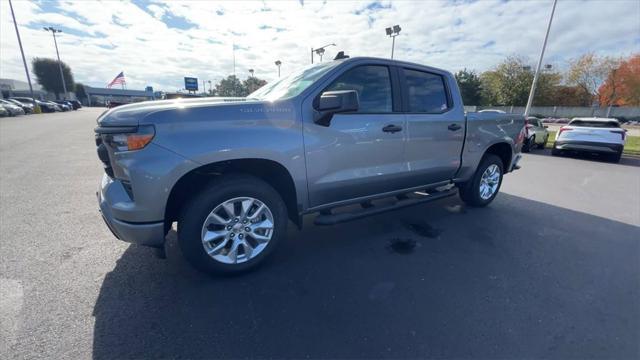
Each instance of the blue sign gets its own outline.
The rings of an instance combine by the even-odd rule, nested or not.
[[[184,78],[185,84],[185,89],[191,91],[197,91],[198,89],[198,79],[196,78],[190,77],[186,77]]]

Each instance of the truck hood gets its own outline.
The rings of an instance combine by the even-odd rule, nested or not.
[[[141,120],[151,114],[158,112],[182,109],[197,108],[222,107],[228,107],[230,106],[239,107],[240,104],[245,105],[257,105],[267,103],[260,101],[249,101],[245,98],[236,98],[211,97],[207,98],[187,99],[178,99],[154,101],[149,101],[119,106],[108,110],[101,114],[97,119],[98,125],[102,127],[115,126],[137,126]]]

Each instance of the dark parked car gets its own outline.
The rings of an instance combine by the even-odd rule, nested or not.
[[[3,105],[0,105],[0,117],[3,117],[10,116],[10,114],[8,110],[7,111]]]
[[[72,104],[74,110],[76,110],[83,107],[82,106],[81,103],[77,100],[68,100],[68,102]]]
[[[41,111],[45,113],[59,111],[60,111],[58,106],[57,108],[57,104],[38,100],[36,99],[34,104],[34,99],[27,97],[13,97],[10,99],[18,101],[21,103],[25,104],[29,104],[33,106],[37,105],[40,107]]]
[[[75,110],[75,109],[72,103],[68,100],[54,100],[53,102],[57,104],[61,107],[63,111]]]

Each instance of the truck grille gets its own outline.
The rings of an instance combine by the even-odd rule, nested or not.
[[[106,174],[110,177],[114,176],[109,157],[109,154],[105,144],[103,142],[102,138],[99,133],[95,135],[95,140],[97,148],[97,153],[99,158],[103,164],[104,169]]]

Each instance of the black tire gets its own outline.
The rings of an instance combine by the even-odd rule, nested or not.
[[[622,151],[619,152],[613,155],[610,155],[609,160],[614,163],[619,163],[620,160],[622,156]]]
[[[522,147],[522,152],[525,153],[529,153],[531,150],[532,146],[535,142],[535,136],[534,136],[530,139],[526,139]]]
[[[540,149],[544,149],[548,140],[548,137],[545,137],[543,140],[543,142],[537,145],[537,148]]]
[[[472,179],[465,183],[459,185],[459,190],[460,198],[468,205],[476,207],[482,207],[486,206],[493,201],[499,192],[503,177],[504,172],[502,160],[497,156],[493,154],[485,154]],[[480,195],[480,182],[483,174],[488,167],[494,164],[498,166],[500,173],[498,186],[493,195],[487,199],[483,199]]]
[[[286,206],[278,192],[265,182],[258,178],[250,175],[236,174],[222,176],[214,181],[186,203],[183,207],[178,220],[178,240],[183,254],[189,263],[199,270],[210,274],[223,273],[229,274],[243,272],[256,267],[266,259],[277,246],[280,240],[285,237],[288,220]],[[259,254],[245,262],[234,264],[228,264],[215,260],[206,253],[201,237],[203,224],[206,218],[215,207],[228,200],[237,197],[251,197],[257,199],[268,207],[273,216],[273,234],[267,245]]]

